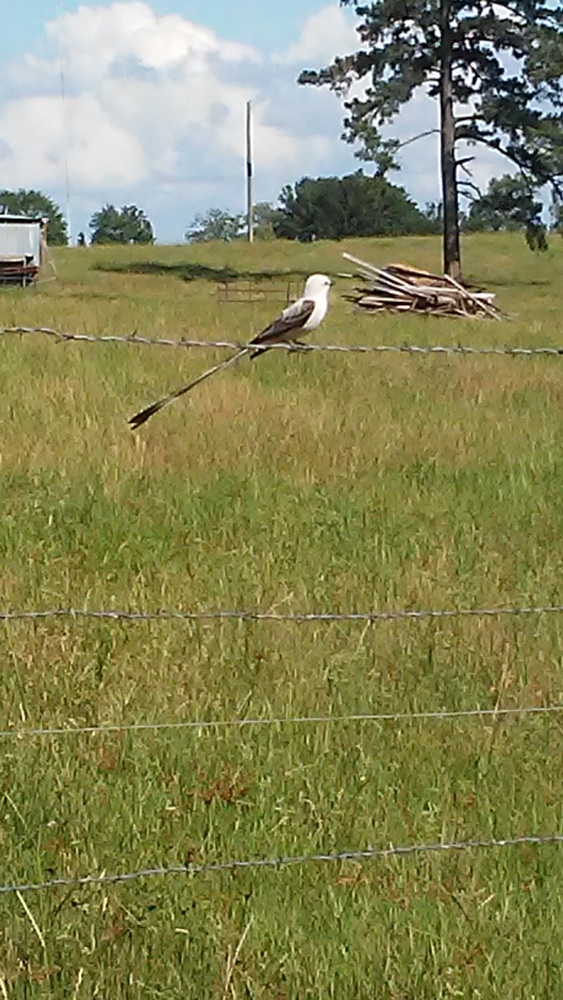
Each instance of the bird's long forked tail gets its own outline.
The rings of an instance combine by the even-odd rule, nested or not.
[[[249,348],[243,348],[231,357],[207,370],[193,380],[159,400],[151,404],[137,413],[129,419],[129,423],[132,429],[137,429],[159,411],[185,394],[202,382],[216,373],[226,368],[245,355],[249,353]]]

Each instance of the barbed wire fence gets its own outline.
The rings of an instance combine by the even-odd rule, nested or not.
[[[303,624],[308,623],[372,623],[402,620],[449,619],[453,618],[523,616],[563,613],[563,604],[535,605],[519,607],[440,609],[401,609],[382,611],[346,612],[262,612],[247,610],[171,610],[139,611],[112,609],[100,610],[69,607],[39,610],[16,610],[0,611],[0,621],[5,623],[30,620],[40,620],[60,618],[139,622],[162,621],[214,621],[273,622]]]
[[[75,889],[113,884],[121,884],[147,878],[179,876],[191,877],[206,874],[283,868],[323,863],[363,862],[456,852],[510,848],[556,846],[563,843],[563,832],[543,834],[527,834],[511,837],[380,847],[317,853],[153,866],[130,871],[57,877],[41,881],[25,881],[0,884],[0,896],[62,888]],[[115,723],[85,726],[31,727],[0,730],[0,739],[48,738],[119,733],[210,730],[215,729],[290,725],[404,723],[473,719],[489,720],[493,725],[504,719],[522,717],[554,717],[563,712],[563,704],[484,708],[442,709],[431,711],[354,713],[345,715],[284,716],[210,720],[202,719],[168,722]],[[472,617],[522,616],[562,613],[563,604],[505,608],[395,610],[376,612],[279,613],[273,612],[160,610],[152,612],[67,608],[0,612],[0,620],[7,628],[11,623],[41,621],[48,619],[99,619],[117,622],[136,622],[213,620],[217,621],[305,623],[358,622],[366,623]]]
[[[425,609],[399,609],[369,612],[262,612],[246,610],[174,610],[138,611],[113,609],[99,610],[70,607],[39,610],[0,610],[0,622],[8,627],[19,622],[40,622],[65,619],[136,623],[165,622],[217,622],[307,624],[356,624],[375,625],[379,623],[402,621],[419,622],[446,619],[489,618],[551,615],[563,613],[563,604],[495,608]],[[0,731],[0,739],[122,732],[201,729],[254,726],[277,726],[281,725],[415,721],[518,716],[554,714],[563,711],[563,704],[487,708],[450,709],[410,712],[370,712],[336,715],[282,716],[211,720],[167,721],[76,726],[8,728]]]
[[[230,873],[243,870],[277,869],[319,863],[359,862],[452,852],[561,845],[563,833],[521,835],[513,837],[380,847],[320,853],[149,867],[127,872],[94,874],[53,878],[42,882],[16,882],[0,885],[0,894],[14,894],[59,888],[77,888],[129,882],[150,877],[193,876],[208,873]],[[216,621],[305,623],[354,623],[375,624],[379,622],[557,614],[563,612],[563,604],[504,608],[396,610],[367,612],[304,612],[288,613],[229,610],[194,611],[182,610],[133,611],[112,609],[93,610],[71,607],[40,610],[0,610],[0,623],[33,622],[55,619],[94,619],[118,622],[191,621]],[[380,712],[339,715],[283,716],[271,718],[252,718],[103,724],[87,726],[29,727],[0,730],[0,740],[88,735],[129,732],[215,729],[231,727],[364,723],[423,722],[477,718],[494,722],[513,717],[554,717],[563,711],[563,705],[558,704],[405,712]],[[526,358],[563,356],[563,347],[549,346],[532,347],[516,346],[475,347],[461,344],[443,345],[386,344],[344,345],[278,343],[270,346],[275,350],[328,353],[515,357]],[[142,336],[137,333],[100,335],[62,331],[45,326],[0,326],[0,337],[11,335],[44,335],[59,343],[120,344],[191,349],[222,349],[237,350],[250,345],[224,340],[204,340]]]
[[[324,352],[366,354],[391,353],[417,355],[445,355],[533,357],[552,357],[563,356],[563,347],[549,346],[532,347],[516,346],[475,347],[461,344],[443,345],[414,345],[410,344],[390,345],[333,345],[313,343],[299,344],[286,342],[268,345],[268,349],[304,353],[320,353]],[[143,336],[134,331],[129,334],[114,334],[100,335],[62,331],[43,326],[32,327],[22,326],[0,327],[0,336],[41,334],[50,337],[59,343],[72,342],[95,344],[119,343],[123,344],[154,347],[168,347],[190,349],[225,349],[238,350],[254,345],[245,343],[223,340],[212,341],[183,338],[176,339]]]
[[[540,835],[528,835],[499,839],[457,841],[428,844],[413,844],[380,848],[370,847],[360,850],[345,850],[337,852],[223,861],[194,864],[189,862],[179,865],[149,867],[129,872],[55,878],[41,882],[29,882],[0,885],[0,894],[20,893],[58,888],[73,888],[129,882],[144,878],[176,875],[193,876],[209,873],[232,873],[238,871],[264,869],[279,869],[290,866],[300,866],[314,863],[379,860],[417,855],[439,854],[472,850],[496,849],[508,847],[558,845],[563,843],[563,833]]]
[[[563,712],[563,704],[550,705],[484,708],[404,712],[355,713],[342,715],[281,716],[273,717],[246,717],[235,719],[206,720],[202,719],[171,722],[117,723],[85,726],[29,727],[0,730],[0,739],[92,735],[143,732],[216,729],[292,725],[321,724],[405,722],[459,720],[464,718],[497,719],[529,715],[553,715]]]

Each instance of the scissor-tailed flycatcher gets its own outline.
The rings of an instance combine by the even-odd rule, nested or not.
[[[271,345],[283,342],[298,343],[297,334],[310,331],[318,327],[326,315],[328,307],[328,296],[331,280],[326,275],[314,274],[307,279],[303,296],[282,311],[280,315],[251,341],[250,345],[257,345],[253,351],[251,346],[243,348],[230,358],[209,369],[195,379],[137,413],[128,421],[134,430],[139,427],[157,412],[183,395],[212,375],[232,364],[246,354],[253,358],[267,351]]]

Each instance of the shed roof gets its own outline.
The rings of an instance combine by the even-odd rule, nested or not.
[[[41,224],[46,220],[41,216],[33,217],[22,215],[16,215],[5,213],[0,213],[0,224],[16,224],[29,223]]]

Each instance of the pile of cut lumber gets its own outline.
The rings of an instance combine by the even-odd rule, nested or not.
[[[361,278],[367,284],[344,296],[359,306],[373,312],[383,310],[422,313],[442,316],[481,317],[487,316],[502,319],[502,314],[494,304],[494,293],[470,289],[446,275],[438,275],[402,264],[392,264],[381,269],[347,253],[343,253],[343,257],[357,266],[356,276]]]

